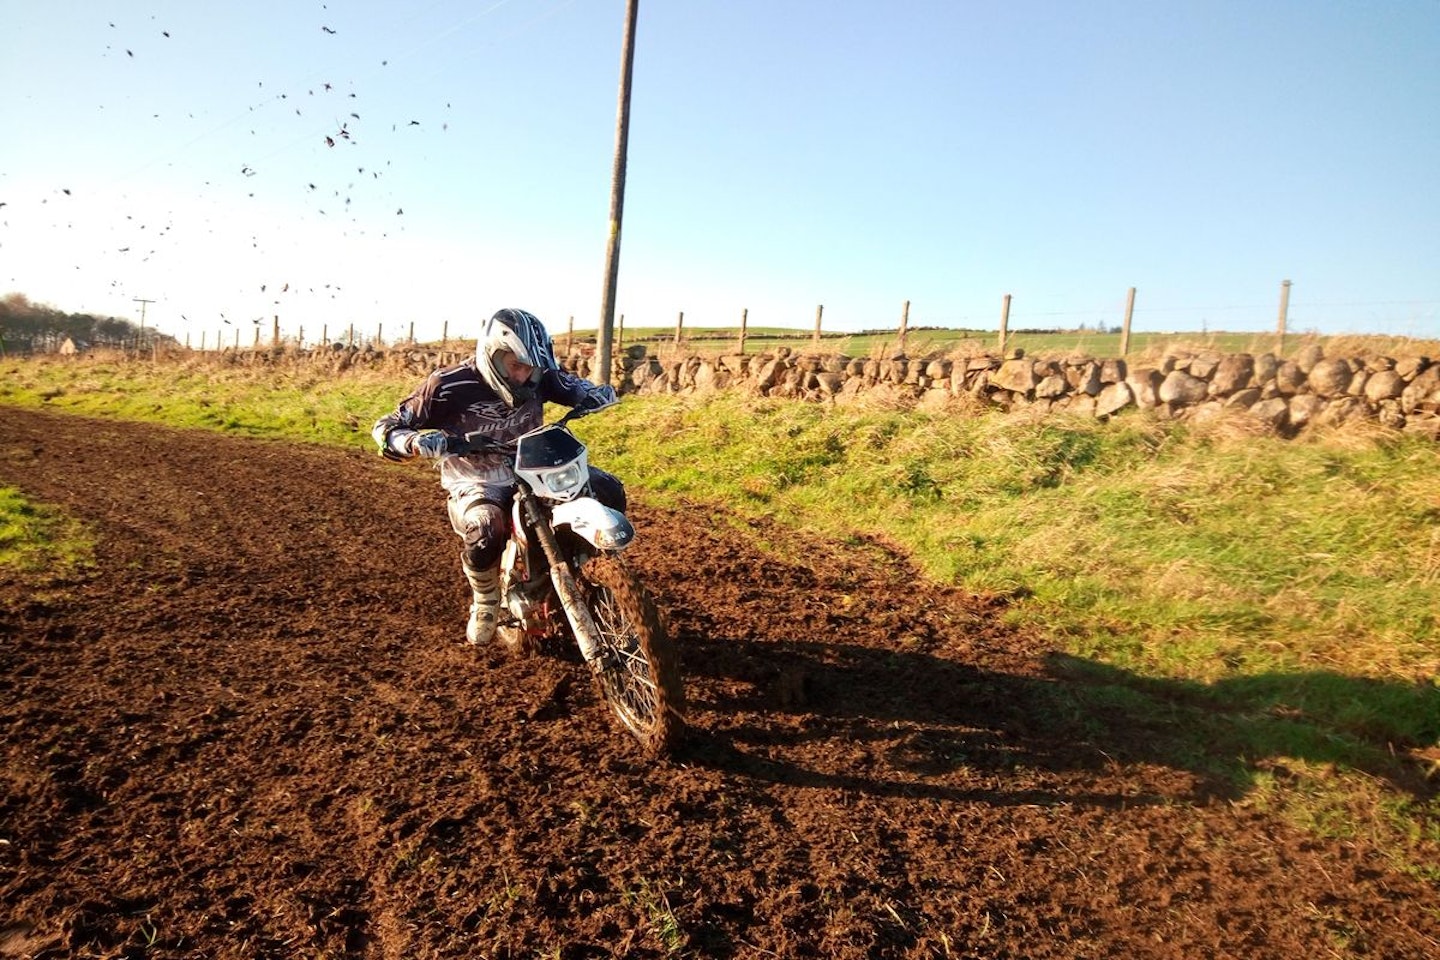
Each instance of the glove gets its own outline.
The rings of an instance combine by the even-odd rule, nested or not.
[[[447,453],[448,439],[444,433],[437,431],[421,433],[415,434],[411,441],[411,449],[413,454],[425,459],[432,460],[438,459]]]
[[[594,386],[582,400],[578,406],[585,412],[598,410],[618,402],[618,397],[613,386],[609,385]]]

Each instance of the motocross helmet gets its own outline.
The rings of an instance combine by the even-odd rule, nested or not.
[[[507,308],[498,311],[486,322],[477,341],[475,363],[482,378],[512,409],[534,397],[540,379],[546,371],[558,369],[550,336],[538,318],[524,310]],[[517,385],[508,379],[500,354],[509,351],[522,363],[534,368],[527,383]]]

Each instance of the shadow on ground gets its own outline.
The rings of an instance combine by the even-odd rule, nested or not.
[[[1434,747],[1440,735],[1440,686],[1383,681],[1322,671],[1264,674],[1212,683],[1155,679],[1063,654],[1044,655],[1035,674],[994,673],[939,655],[812,641],[753,642],[685,637],[687,673],[711,679],[724,694],[702,705],[719,718],[710,731],[694,734],[692,750],[696,760],[762,779],[883,794],[1030,804],[1050,802],[1107,806],[1178,800],[1239,799],[1252,789],[1260,772],[1288,760],[1361,771],[1421,800],[1436,798]],[[1078,772],[1090,783],[1113,764],[1148,764],[1190,774],[1189,797],[1178,797],[1168,788],[1146,796],[1079,789]],[[836,765],[828,769],[802,768],[784,759],[789,749],[833,740]],[[963,785],[984,774],[990,783],[1027,784],[1014,788]],[[844,744],[870,748],[850,755],[858,765],[846,766]]]

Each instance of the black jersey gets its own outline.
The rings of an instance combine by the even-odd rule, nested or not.
[[[541,376],[535,396],[512,409],[481,377],[473,359],[432,372],[393,412],[377,421],[372,432],[383,445],[393,430],[439,430],[456,437],[472,433],[507,442],[543,425],[543,406],[547,401],[573,407],[581,403],[595,387],[586,380],[559,369],[546,370]],[[442,486],[451,491],[478,485],[486,486],[514,482],[514,475],[504,457],[492,454],[446,455],[439,460]]]

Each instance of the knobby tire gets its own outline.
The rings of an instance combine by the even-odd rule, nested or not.
[[[634,575],[616,557],[596,556],[580,570],[580,583],[591,613],[601,633],[602,657],[609,666],[594,674],[600,694],[620,722],[638,739],[648,754],[661,755],[674,748],[683,732],[684,695],[677,654],[651,599]]]

